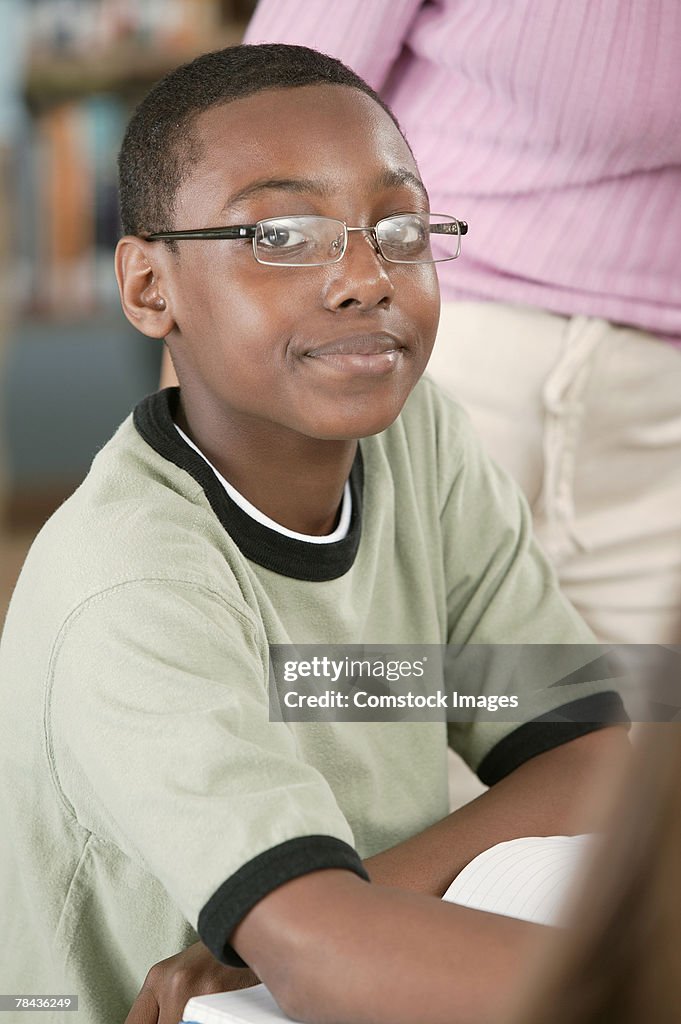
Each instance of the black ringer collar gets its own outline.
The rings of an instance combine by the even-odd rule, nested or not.
[[[133,421],[138,433],[157,453],[190,474],[203,489],[216,516],[246,557],[262,567],[291,578],[310,581],[325,581],[339,578],[351,569],[360,543],[363,488],[363,463],[359,444],[349,479],[352,501],[352,513],[348,534],[339,541],[321,545],[309,543],[285,536],[254,520],[231,499],[209,466],[182,438],[175,427],[174,418],[179,402],[179,388],[167,388],[142,400],[134,410]]]

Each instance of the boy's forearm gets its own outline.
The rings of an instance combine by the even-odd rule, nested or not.
[[[296,1019],[318,1023],[352,1020],[356,1024],[410,1024],[414,1023],[482,1024],[500,1019],[546,931],[540,926],[447,904],[430,897],[367,884],[346,871],[322,871],[295,880],[269,895],[244,920],[233,937],[234,945],[264,980],[284,1010]]]
[[[504,840],[532,835],[574,834],[591,830],[598,825],[601,787],[606,792],[614,774],[621,770],[629,752],[629,744],[624,728],[614,727],[594,732],[533,758],[478,798],[418,835],[366,861],[365,865],[373,882],[421,893],[441,896],[458,873],[479,853]]]
[[[478,984],[483,990],[479,998],[492,1014],[494,992],[503,992],[502,979],[515,971],[516,956],[524,960],[524,947],[539,930],[526,924],[453,906],[428,918],[425,936],[417,936],[426,911],[400,901],[390,887],[403,890],[402,895],[411,900],[411,893],[440,896],[463,867],[479,853],[505,839],[534,834],[567,834],[589,830],[599,822],[590,809],[598,803],[598,782],[607,787],[609,774],[619,769],[630,747],[622,729],[605,729],[534,758],[475,801],[411,839],[364,862],[375,885],[367,886],[351,875],[352,894],[361,893],[376,920],[369,922],[368,938],[360,936],[365,904],[357,903],[357,923],[345,925],[351,944],[369,943],[369,982],[372,997],[392,982],[396,948],[409,952],[415,934],[420,955],[444,928],[447,934],[442,948],[435,951],[433,963],[426,966],[417,992],[427,992],[421,981],[449,961],[441,957],[455,958],[462,983],[456,993],[462,1022],[467,999],[475,1007]],[[148,983],[156,987],[159,1006],[168,1000],[174,1011],[196,993],[232,987],[228,969],[217,963],[206,948],[199,943],[175,958],[183,976],[167,982],[156,974]],[[327,926],[336,922],[337,913],[331,900],[327,907],[320,902],[317,912],[324,919],[313,950],[328,959]],[[351,968],[323,962],[318,984],[325,984],[326,968],[332,971],[331,986],[342,980],[336,973]],[[187,983],[187,959],[201,968],[200,980],[193,986]],[[363,969],[354,962],[349,952],[353,977],[344,979],[350,986],[359,985]],[[385,942],[389,964],[383,964],[383,950],[372,949],[372,942]],[[418,978],[417,963],[407,962],[406,978]],[[146,1019],[137,1002],[133,1022],[140,1024]],[[447,991],[447,1020],[454,1020],[450,995]],[[387,904],[375,894],[389,891]],[[320,872],[319,877],[328,878],[339,872]],[[279,939],[291,929],[282,924]],[[411,1020],[427,1020],[420,1011]],[[439,905],[435,900],[427,901],[428,908]],[[299,920],[297,904],[291,912]],[[379,938],[376,932],[383,928],[386,934]],[[353,1012],[352,1020],[365,1019]],[[478,1013],[476,1022],[486,1019]],[[430,1005],[430,995],[423,998]]]
[[[347,871],[320,871],[301,877],[271,892],[244,918],[232,937],[235,948],[272,990],[280,1005],[294,1018],[315,1023],[351,1020],[357,1024],[436,1022],[469,1024],[500,1020],[545,932],[541,927],[433,900],[477,853],[505,839],[534,834],[572,833],[591,829],[598,819],[599,789],[621,770],[629,750],[626,734],[622,729],[606,729],[583,737],[530,760],[478,800],[412,840],[366,862],[377,884],[369,886]]]

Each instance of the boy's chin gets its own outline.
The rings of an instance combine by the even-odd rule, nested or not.
[[[393,424],[399,416],[407,398],[408,393],[402,400],[390,403],[388,407],[347,411],[343,414],[324,418],[318,423],[313,435],[322,440],[356,440],[381,433]]]

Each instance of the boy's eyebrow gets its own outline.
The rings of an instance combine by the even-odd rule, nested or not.
[[[287,179],[269,178],[252,182],[229,197],[226,201],[222,211],[225,212],[232,206],[263,191],[276,190],[287,191],[302,194],[312,194],[327,197],[330,193],[330,189],[323,182],[312,179]]]
[[[268,191],[285,191],[301,194],[311,194],[325,198],[331,195],[332,191],[328,185],[322,181],[314,179],[282,178],[268,178],[255,181],[250,183],[230,196],[225,203],[222,213],[228,211],[230,207],[261,192]],[[419,177],[411,171],[405,168],[390,168],[381,173],[374,183],[374,188],[377,190],[385,188],[411,186],[415,188],[427,199],[427,193],[425,187]]]
[[[385,170],[378,178],[375,182],[377,189],[386,188],[410,186],[414,188],[422,194],[424,198],[428,199],[428,193],[423,183],[419,177],[407,168],[391,168]]]

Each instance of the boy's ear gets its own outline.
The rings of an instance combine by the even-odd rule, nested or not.
[[[168,306],[168,298],[162,294],[157,275],[156,259],[148,250],[148,243],[136,236],[124,236],[118,243],[115,255],[115,270],[124,313],[133,326],[147,336],[160,339],[166,337],[176,325]]]

